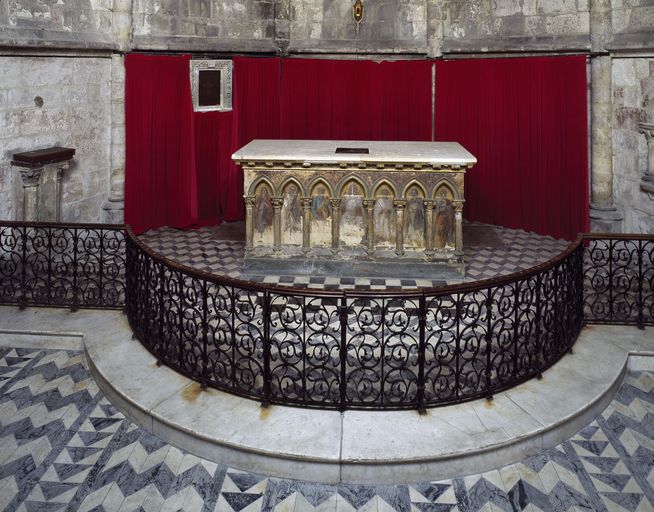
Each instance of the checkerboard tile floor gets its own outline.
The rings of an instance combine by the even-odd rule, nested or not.
[[[411,289],[452,284],[444,280],[422,279],[418,276],[414,279],[405,279],[326,276],[246,274],[243,269],[244,241],[221,238],[221,228],[207,227],[196,230],[181,230],[165,227],[144,233],[141,238],[148,246],[163,256],[199,270],[234,278],[283,286],[330,290],[341,289],[372,290],[399,289]],[[472,238],[465,246],[466,281],[475,281],[500,276],[529,268],[544,262],[558,254],[569,245],[568,241],[519,230],[476,223],[465,223],[464,228],[464,241],[467,232],[480,231],[492,236]]]

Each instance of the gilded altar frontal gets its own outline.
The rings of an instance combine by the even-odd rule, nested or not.
[[[310,141],[278,140],[255,140],[235,153],[233,159],[243,167],[246,211],[246,271],[338,272],[342,275],[402,275],[463,276],[465,271],[463,261],[462,213],[464,204],[464,174],[477,160],[458,143],[448,142]]]

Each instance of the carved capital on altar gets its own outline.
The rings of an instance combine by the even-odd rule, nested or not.
[[[426,209],[428,212],[433,211],[435,205],[434,201],[430,200],[425,200],[424,203],[424,205]]]
[[[375,199],[365,199],[364,198],[363,203],[366,208],[367,209],[371,211],[374,207],[375,203]]]
[[[332,209],[339,208],[340,208],[341,202],[341,198],[329,198],[329,201],[331,205]]]
[[[273,208],[277,210],[277,209],[281,209],[283,205],[283,198],[272,198],[271,203],[272,201]]]
[[[253,208],[255,204],[256,200],[257,199],[253,196],[244,196],[244,199],[246,208]]]
[[[306,210],[311,209],[312,199],[311,197],[304,197],[300,199],[301,204],[303,209]]]
[[[455,212],[459,213],[462,212],[464,203],[466,201],[460,200],[455,200],[452,202],[455,210]]]
[[[399,200],[397,199],[393,201],[393,203],[396,209],[401,210],[402,210],[406,207],[407,201],[405,200]]]

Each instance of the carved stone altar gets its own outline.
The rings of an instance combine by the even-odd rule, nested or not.
[[[287,140],[255,140],[236,152],[232,158],[243,166],[246,213],[246,271],[337,273],[341,275],[442,276],[453,273],[459,277],[464,273],[462,227],[465,171],[476,163],[476,159],[458,143],[444,142],[301,141]]]

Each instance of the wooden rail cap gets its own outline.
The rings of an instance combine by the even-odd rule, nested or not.
[[[71,160],[76,152],[75,148],[53,147],[42,149],[19,153],[15,153],[13,156],[12,165],[21,167],[36,168],[41,167],[48,164]]]

